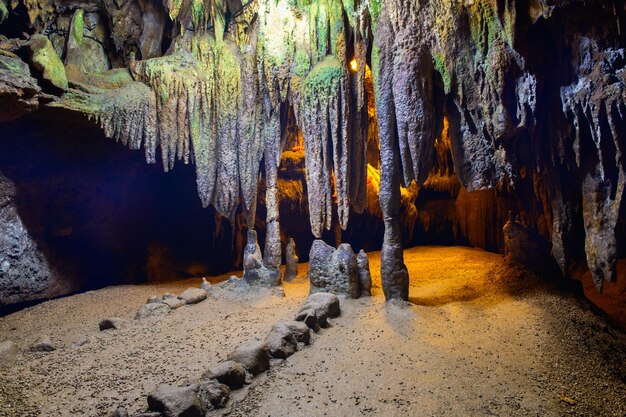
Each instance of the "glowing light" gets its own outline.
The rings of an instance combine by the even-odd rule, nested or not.
[[[358,68],[358,66],[357,62],[355,58],[353,58],[350,63],[350,70],[353,72],[357,72]]]

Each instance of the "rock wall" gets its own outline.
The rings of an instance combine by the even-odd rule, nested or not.
[[[331,232],[337,244],[354,222],[381,224],[361,214],[377,214],[382,218],[382,282],[387,298],[407,298],[408,278],[402,255],[405,242],[417,241],[414,232],[440,226],[456,240],[491,249],[504,248],[502,229],[512,211],[523,224],[552,242],[552,253],[564,276],[575,266],[588,264],[597,288],[615,279],[615,264],[623,245],[617,240],[624,223],[626,58],[626,9],[622,1],[472,0],[456,1],[356,0],[259,0],[249,3],[203,0],[102,2],[97,4],[61,0],[0,2],[0,96],[15,105],[1,107],[0,120],[10,120],[46,107],[94,119],[108,136],[135,150],[143,147],[147,163],[161,162],[166,172],[179,163],[195,165],[197,191],[204,206],[212,205],[220,215],[253,229],[257,223],[257,202],[262,200],[265,232],[264,267],[277,270],[281,257],[281,162],[287,142],[295,136],[305,154],[305,183],[297,195],[306,195],[310,232],[315,238]],[[58,60],[36,60],[32,50],[51,51],[46,39],[64,64],[68,90],[49,76],[58,73]]]

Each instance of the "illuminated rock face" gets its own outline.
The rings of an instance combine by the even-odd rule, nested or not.
[[[296,135],[305,156],[304,185],[297,194],[305,195],[311,234],[317,238],[332,230],[338,238],[361,213],[380,216],[384,225],[381,271],[385,297],[407,299],[409,277],[403,261],[403,244],[411,239],[416,221],[427,231],[430,225],[453,224],[451,234],[478,246],[496,249],[503,246],[502,226],[510,209],[525,215],[527,224],[552,242],[552,253],[564,275],[575,264],[587,262],[598,288],[615,277],[615,262],[622,249],[618,237],[623,227],[623,209],[626,76],[623,27],[626,13],[620,1],[506,2],[488,0],[415,2],[400,0],[377,0],[364,3],[347,0],[260,0],[247,4],[209,0],[173,0],[157,4],[141,0],[122,3],[104,1],[101,5],[55,2],[22,9],[0,1],[0,32],[15,38],[27,30],[38,35],[30,39],[0,40],[0,120],[8,121],[39,108],[94,118],[107,136],[133,149],[143,148],[147,163],[161,162],[166,172],[178,163],[194,164],[198,194],[203,206],[212,205],[220,215],[251,230],[256,227],[257,202],[264,212],[265,250],[255,249],[256,271],[274,271],[272,283],[280,283],[281,241],[280,209],[281,195],[281,159],[289,138]],[[420,193],[443,191],[453,196],[455,207],[443,214],[414,204]],[[45,78],[31,77],[21,59],[28,45],[45,45],[46,60],[33,65]],[[478,216],[481,207],[497,214],[497,220]],[[65,87],[58,63],[64,62],[69,91]],[[265,193],[259,194],[261,176]]]

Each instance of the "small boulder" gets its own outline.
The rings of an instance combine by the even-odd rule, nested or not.
[[[201,302],[207,298],[207,292],[200,288],[188,288],[178,297],[183,300],[188,304],[193,304]]]
[[[305,323],[297,321],[285,321],[281,323],[283,323],[290,329],[294,336],[297,342],[302,343],[309,346],[310,340],[310,329]]]
[[[231,360],[227,360],[219,363],[212,367],[202,375],[202,379],[214,379],[221,383],[226,385],[231,389],[239,389],[244,385],[246,377],[246,370],[242,364]]]
[[[135,319],[143,319],[149,317],[163,316],[169,314],[170,310],[169,306],[163,303],[151,303],[142,305],[136,314]]]
[[[197,395],[204,408],[208,410],[215,408],[222,408],[228,403],[230,392],[230,388],[226,385],[221,383],[213,379],[208,380],[204,380],[199,383],[198,391]]]
[[[147,299],[146,303],[148,304],[153,303],[157,303],[157,304],[162,302],[162,299],[160,298],[156,295],[152,295]]]
[[[56,52],[50,41],[45,35],[39,34],[34,34],[26,44],[30,53],[30,57],[29,62],[36,71],[40,73],[43,78],[53,86],[58,89],[64,91],[68,90],[68,82],[64,66]]]
[[[113,317],[109,318],[106,318],[101,321],[100,320],[99,327],[100,331],[106,330],[109,329],[120,329],[123,325],[122,326],[122,322],[119,318]]]
[[[31,345],[30,350],[30,351],[35,352],[50,352],[56,350],[56,349],[50,340],[49,337],[45,336],[41,336]]]
[[[371,289],[372,283],[371,274],[370,270],[368,257],[366,253],[361,249],[357,256],[358,273],[360,288],[360,296],[371,296]]]
[[[305,309],[304,306],[296,316],[295,320],[305,323],[307,327],[317,333],[322,327],[328,327],[327,314],[323,314],[322,315],[323,311],[319,312],[314,306],[305,305]]]
[[[237,362],[243,365],[246,370],[255,376],[269,369],[270,365],[269,361],[270,357],[268,352],[268,348],[265,342],[255,341],[248,342],[241,345],[234,351],[227,356],[227,359]]]
[[[279,322],[272,327],[266,339],[269,353],[274,358],[284,359],[294,354],[297,350],[297,341],[293,333],[285,323]]]
[[[164,417],[204,417],[206,410],[200,401],[196,392],[197,386],[176,387],[167,385],[161,385],[149,394],[147,399],[149,410],[161,412]]]
[[[206,279],[203,276],[201,284],[201,289],[208,291],[210,289],[211,285]]]
[[[181,307],[185,305],[187,305],[186,304],[185,300],[176,297],[170,298],[172,297],[168,298],[163,298],[163,303],[167,305],[173,310]]]
[[[327,293],[320,292],[320,293],[311,294],[307,299],[306,304],[317,304],[322,306],[326,308],[328,312],[328,317],[333,318],[340,316],[340,305],[339,298],[335,294]]]

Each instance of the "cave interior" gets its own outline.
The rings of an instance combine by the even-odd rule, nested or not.
[[[226,0],[0,0],[0,320],[51,300],[116,286],[172,285],[190,280],[213,286],[240,280],[260,294],[301,280],[310,292],[332,292],[353,299],[373,294],[385,301],[435,305],[474,297],[468,289],[443,279],[439,296],[429,296],[415,288],[430,278],[412,272],[422,256],[434,256],[442,266],[453,268],[454,248],[470,248],[497,255],[502,263],[528,277],[526,284],[514,280],[503,284],[514,295],[521,288],[546,285],[573,295],[617,329],[626,326],[626,123],[626,5],[620,0]],[[471,282],[478,298],[492,284]]]

